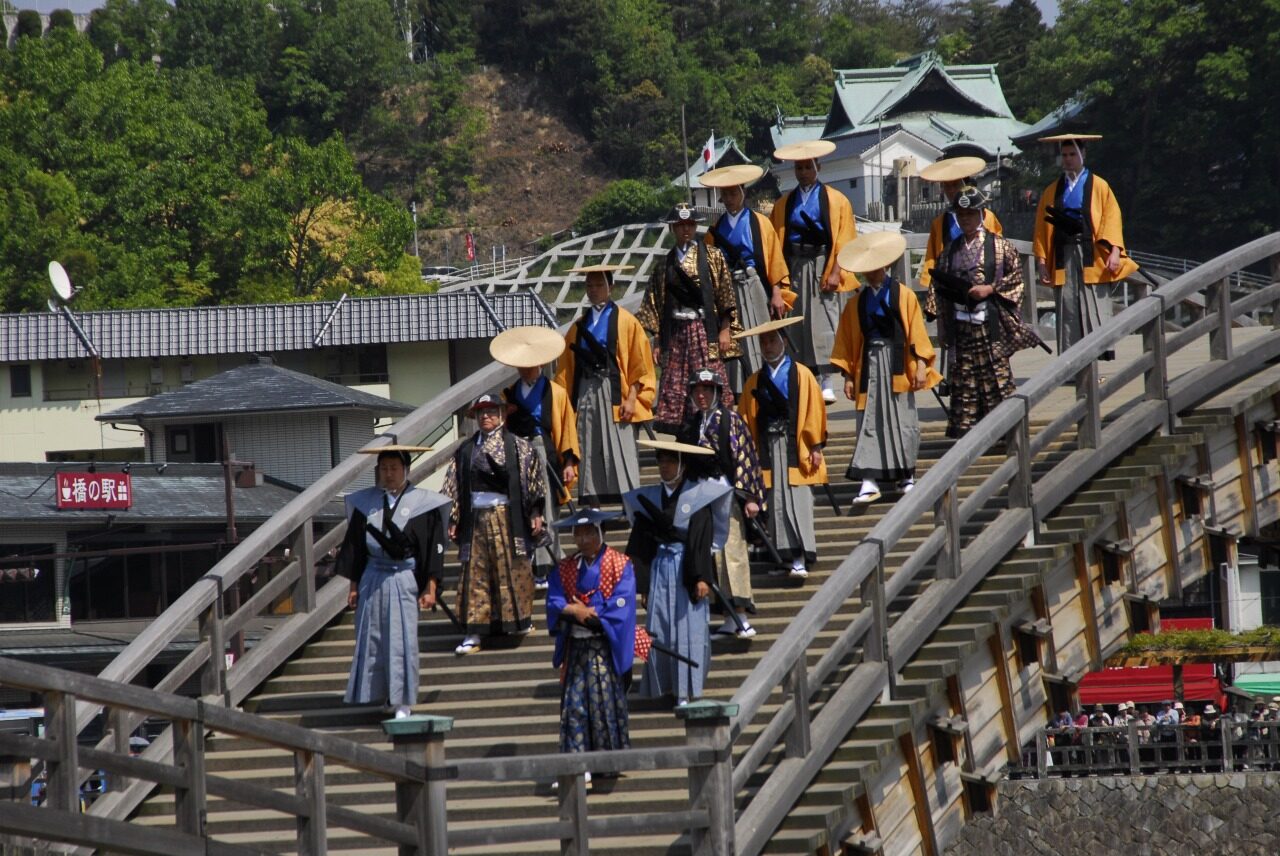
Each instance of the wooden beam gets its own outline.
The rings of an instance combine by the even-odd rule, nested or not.
[[[1041,667],[1042,672],[1056,674],[1060,671],[1057,659],[1056,645],[1052,631],[1052,621],[1051,612],[1048,605],[1046,592],[1043,583],[1031,589],[1030,596],[1034,612],[1037,617],[1037,622],[1047,622],[1051,631],[1045,638],[1045,646],[1046,650],[1042,658]]]
[[[923,774],[918,751],[913,732],[908,732],[898,738],[900,750],[906,763],[908,779],[912,794],[916,819],[922,838],[922,851],[925,856],[939,856],[940,852],[936,831],[934,826],[928,791],[925,787]]]
[[[1094,670],[1101,666],[1101,642],[1096,609],[1096,600],[1092,586],[1092,576],[1090,570],[1088,556],[1083,544],[1077,543],[1074,547],[1075,566],[1077,582],[1077,591],[1085,626],[1085,639],[1091,665]]]
[[[1156,478],[1156,492],[1161,521],[1161,527],[1168,568],[1169,595],[1180,600],[1183,588],[1182,582],[1180,548],[1178,541],[1179,525],[1174,512],[1171,495],[1172,484],[1167,466]]]
[[[1006,736],[1005,745],[1007,757],[1011,763],[1018,763],[1020,759],[1020,742],[1011,681],[1008,669],[1008,663],[1004,648],[1004,634],[1001,628],[997,627],[997,632],[988,638],[988,646],[995,666],[997,684],[1001,700],[1001,717]]]
[[[1244,535],[1249,536],[1258,536],[1260,528],[1259,514],[1257,504],[1257,487],[1254,480],[1255,466],[1253,462],[1254,433],[1250,431],[1246,423],[1245,414],[1241,412],[1235,419],[1238,459],[1240,471],[1242,498],[1246,512],[1246,525]]]
[[[949,675],[946,680],[947,693],[952,710],[967,721],[968,717],[964,695],[960,684],[958,675]],[[971,730],[966,728],[962,737],[965,753],[960,766],[962,771],[970,772],[976,769],[975,756]]]

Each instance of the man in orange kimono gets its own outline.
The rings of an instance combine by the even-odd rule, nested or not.
[[[1139,268],[1125,253],[1121,210],[1108,183],[1084,166],[1087,141],[1101,139],[1097,134],[1060,134],[1039,139],[1059,146],[1063,174],[1046,188],[1039,201],[1033,244],[1040,284],[1054,286],[1057,327],[1057,346],[1059,354],[1104,323],[1111,313],[1109,284],[1123,280]]]
[[[788,357],[781,329],[804,320],[798,315],[765,323],[738,335],[759,338],[765,366],[747,379],[738,408],[755,441],[767,494],[769,535],[783,562],[790,562],[789,575],[794,578],[805,578],[816,559],[812,486],[827,483],[827,470],[823,452],[827,437],[827,417],[819,385],[809,369]]]
[[[725,211],[707,231],[704,242],[720,249],[729,265],[738,307],[738,319],[743,327],[753,327],[786,314],[795,297],[788,287],[789,276],[780,241],[768,218],[745,207],[746,187],[764,175],[764,170],[757,165],[743,164],[711,170],[698,178],[703,187],[717,187]],[[727,366],[731,385],[735,391],[740,391],[746,378],[760,369],[763,364],[758,341],[753,337],[741,338],[742,355]]]
[[[649,339],[636,317],[610,300],[613,274],[631,267],[602,264],[572,269],[586,275],[586,296],[590,306],[571,326],[565,336],[567,346],[558,361],[556,382],[566,390],[577,415],[577,435],[581,447],[580,502],[587,507],[619,503],[623,493],[639,487],[639,470],[635,432],[638,425],[652,420],[657,381]]]
[[[920,170],[920,179],[938,182],[947,206],[954,205],[957,196],[967,179],[982,172],[987,163],[980,157],[956,157],[940,160]],[[929,286],[931,279],[930,272],[945,249],[962,233],[954,212],[948,209],[933,219],[923,260],[918,278],[920,286]],[[1003,235],[1001,222],[990,207],[983,209],[982,229],[996,235]]]
[[[856,224],[849,200],[842,193],[818,181],[818,159],[835,150],[835,144],[823,139],[785,145],[774,152],[774,159],[793,161],[797,187],[781,196],[773,208],[771,220],[781,242],[788,267],[791,287],[797,294],[795,311],[806,318],[799,337],[799,358],[819,376],[825,403],[836,401],[830,354],[841,313],[850,293],[856,286],[856,278],[842,272],[835,260],[844,245],[856,237]]]
[[[844,310],[831,359],[844,375],[846,397],[854,401],[860,413],[855,449],[845,477],[862,483],[854,502],[856,507],[872,503],[881,497],[880,481],[895,482],[902,494],[913,488],[920,438],[914,392],[934,387],[942,378],[932,367],[937,357],[924,326],[924,317],[914,292],[894,279],[889,269],[907,249],[905,239],[898,233],[879,232],[864,235],[847,245],[838,259],[843,270],[862,275],[868,284]]]

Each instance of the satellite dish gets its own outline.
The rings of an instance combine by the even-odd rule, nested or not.
[[[47,307],[50,312],[55,313],[59,313],[61,310],[61,305],[55,298],[51,297],[47,299]]]
[[[69,301],[75,293],[69,277],[62,265],[56,261],[50,261],[48,268],[49,276],[55,292],[62,301]]]

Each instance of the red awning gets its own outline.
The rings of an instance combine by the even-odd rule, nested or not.
[[[1080,702],[1085,705],[1100,704],[1117,704],[1123,701],[1133,701],[1137,703],[1156,703],[1174,698],[1172,666],[1149,666],[1105,669],[1087,674],[1079,684]],[[1214,664],[1189,664],[1183,667],[1183,699],[1190,701],[1211,701],[1221,706],[1225,701],[1220,681],[1216,678]],[[1212,629],[1212,618],[1193,619],[1162,619],[1161,630]]]

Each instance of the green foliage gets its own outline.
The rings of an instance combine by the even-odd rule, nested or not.
[[[630,223],[655,221],[681,197],[682,189],[674,187],[657,188],[631,178],[610,183],[585,203],[574,224],[574,230],[579,233],[590,233]]]
[[[17,39],[32,38],[39,39],[43,33],[43,23],[38,12],[31,10],[25,9],[18,12],[15,30]]]
[[[1191,653],[1204,653],[1236,647],[1268,647],[1280,649],[1280,626],[1263,626],[1236,634],[1222,629],[1201,630],[1183,630],[1163,632],[1158,634],[1139,634],[1133,637],[1119,653],[1129,655],[1136,655],[1153,651],[1181,651]]]
[[[170,5],[164,0],[107,0],[104,6],[91,12],[87,36],[108,62],[124,59],[147,61],[160,54],[169,23]]]
[[[74,15],[69,9],[54,9],[49,16],[49,27],[51,30],[57,28],[75,30],[76,25]]]

